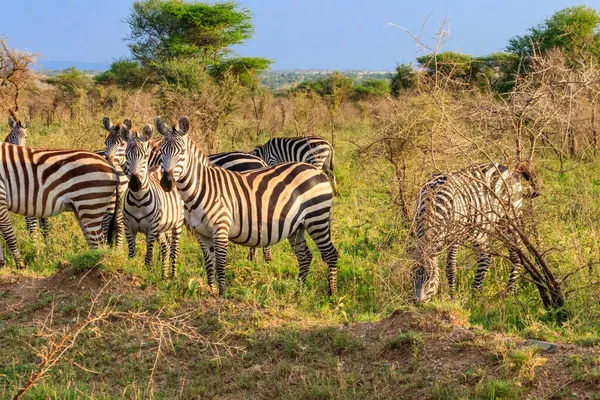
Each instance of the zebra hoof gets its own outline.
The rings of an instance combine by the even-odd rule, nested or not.
[[[21,263],[16,263],[16,268],[20,270],[25,269],[26,267],[26,266],[24,262],[19,262]]]
[[[5,266],[5,262],[2,258],[2,260],[0,260],[0,268]]]

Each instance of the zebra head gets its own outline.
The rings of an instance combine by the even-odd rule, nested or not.
[[[129,131],[132,127],[132,123],[130,119],[125,119],[122,124],[117,122],[114,126],[109,118],[105,116],[103,120],[103,126],[108,132],[105,141],[105,149],[106,159],[115,166],[123,167],[125,162],[125,153],[127,142],[121,133],[121,128],[123,127]]]
[[[7,137],[6,136],[5,142],[15,145],[24,146],[26,145],[26,139],[27,135],[26,131],[28,127],[27,120],[24,125],[17,117],[13,110],[10,110],[10,115],[8,121],[8,125],[11,130]]]
[[[417,257],[417,263],[411,268],[411,275],[414,298],[414,302],[418,304],[429,301],[436,293],[438,289],[440,279],[439,274],[439,270],[437,266],[437,257],[428,257],[420,251]]]
[[[160,150],[162,161],[163,175],[162,173],[161,185],[164,190],[168,192],[172,191],[188,163],[188,142],[189,120],[187,116],[180,118],[177,124],[171,129],[164,123],[160,117],[155,117],[155,124],[156,128],[164,137],[161,144]]]
[[[151,147],[149,142],[153,133],[153,129],[151,125],[147,124],[143,129],[140,135],[137,135],[136,127],[131,130],[121,127],[121,134],[123,138],[127,143],[125,154],[126,162],[126,167],[125,172],[129,179],[129,189],[135,192],[147,186],[148,176],[148,163]]]

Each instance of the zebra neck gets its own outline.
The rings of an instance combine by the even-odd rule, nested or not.
[[[188,139],[188,144],[187,153],[188,161],[185,166],[180,177],[177,182],[177,187],[182,199],[187,202],[195,198],[200,191],[200,187],[205,181],[205,177],[210,164],[207,156],[195,143]]]
[[[151,187],[150,184],[149,179],[146,175],[142,180],[140,189],[136,191],[131,190],[130,188],[128,189],[131,194],[136,200],[140,200],[147,196],[148,192],[150,192]]]

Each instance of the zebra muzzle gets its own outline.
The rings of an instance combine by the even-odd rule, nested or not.
[[[173,171],[171,170],[169,171],[163,171],[162,177],[160,183],[162,188],[167,192],[171,192],[174,188],[175,183]]]
[[[141,182],[140,178],[136,175],[132,175],[129,180],[129,184],[128,185],[130,190],[135,191],[139,191],[141,187]]]

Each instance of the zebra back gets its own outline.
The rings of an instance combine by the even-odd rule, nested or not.
[[[245,152],[237,152],[229,152],[213,154],[208,156],[209,161],[215,165],[236,172],[244,172],[267,167],[267,163],[259,157]]]
[[[251,154],[255,155],[261,158],[269,165],[275,165],[286,162],[305,162],[315,166],[319,169],[323,169],[328,158],[332,158],[333,152],[333,147],[328,141],[321,137],[315,136],[309,136],[310,137],[290,138],[279,137],[271,139],[261,146],[257,146]]]

